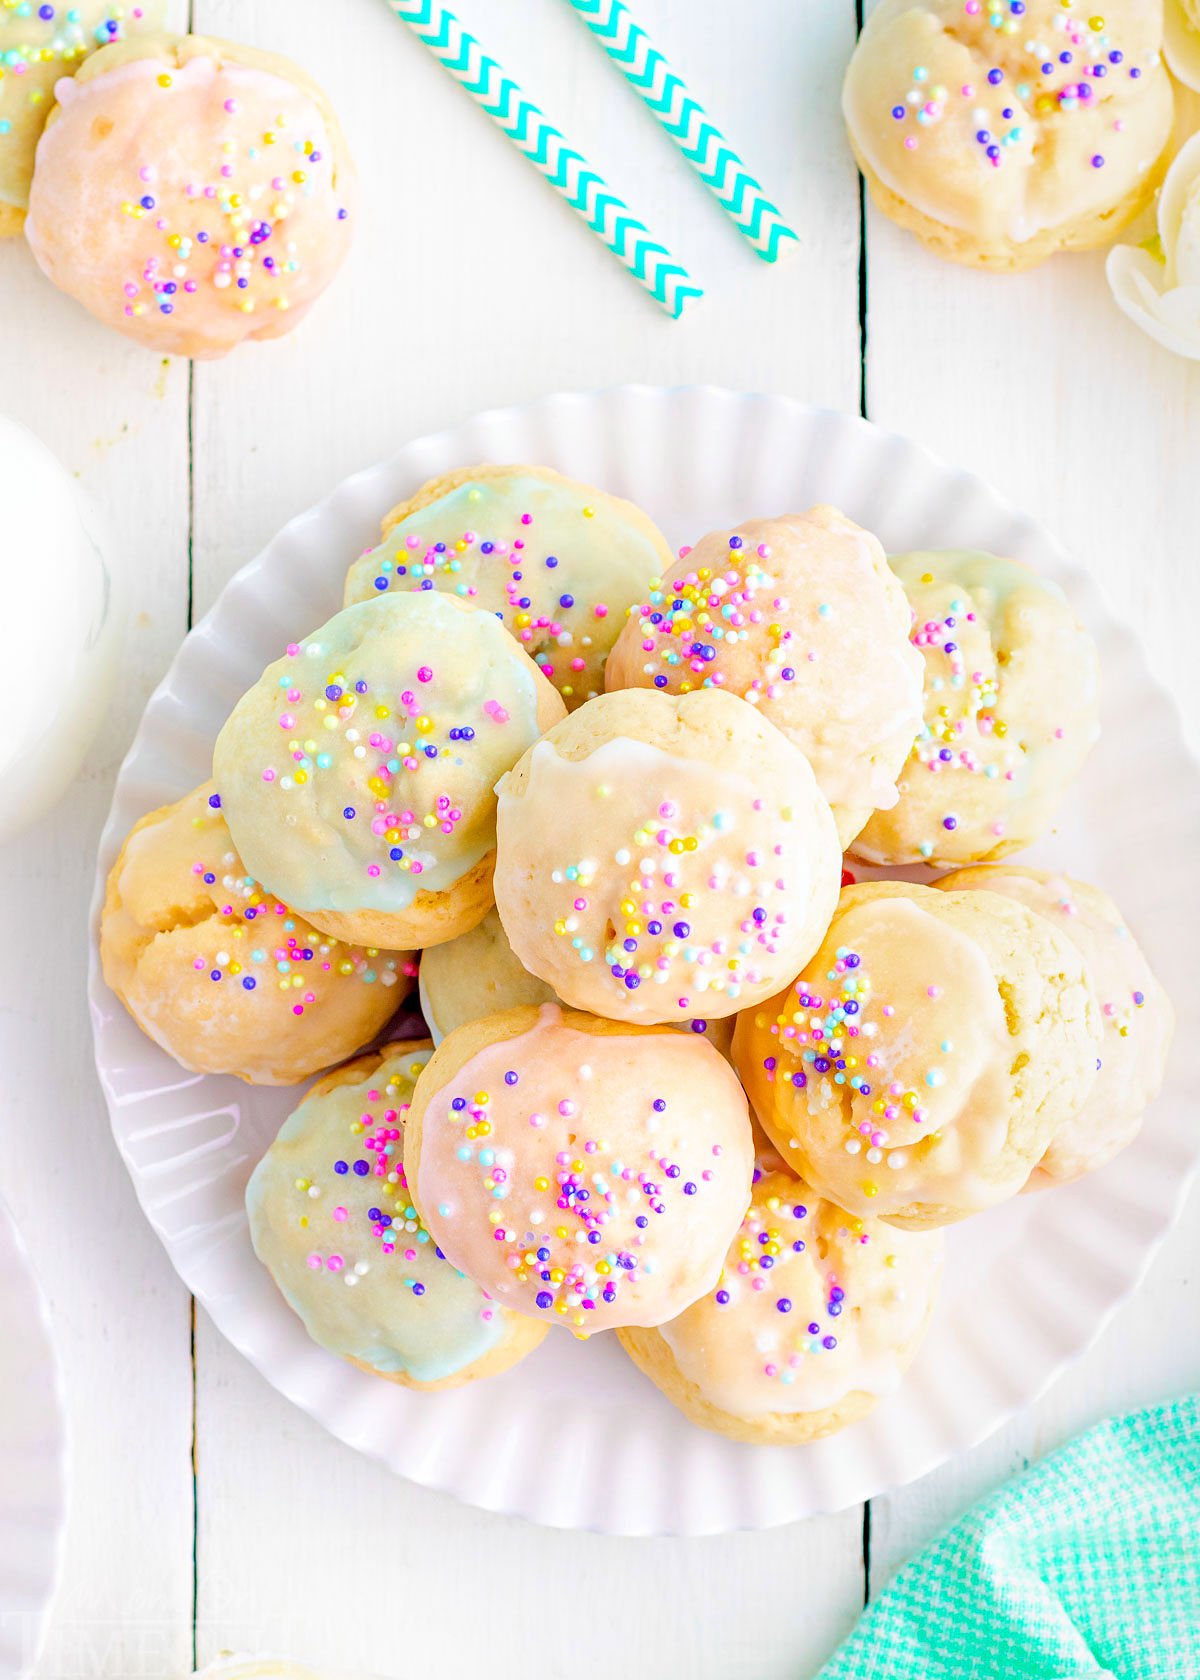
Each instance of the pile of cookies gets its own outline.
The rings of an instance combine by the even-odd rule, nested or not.
[[[255,1250],[316,1342],[361,1367],[415,1388],[449,1387],[510,1367],[549,1333],[614,1333],[636,1364],[692,1421],[745,1441],[805,1442],[853,1422],[896,1385],[922,1338],[938,1286],[944,1227],[1020,1193],[1087,1174],[1131,1141],[1161,1082],[1173,1013],[1116,906],[1096,887],[1001,861],[1042,835],[1098,734],[1097,652],[1056,585],[1003,556],[949,550],[887,557],[876,537],[828,506],[711,533],[677,557],[638,508],[540,467],[479,466],[430,483],[386,517],[381,542],[348,566],[343,610],[267,667],[218,736],[211,782],[135,826],[111,872],[100,934],[105,977],[144,1031],[188,1069],[289,1086],[318,1075],[249,1179],[247,1206]],[[388,1027],[416,986],[430,1039],[396,1039]],[[844,852],[863,863],[925,876],[855,881]]]

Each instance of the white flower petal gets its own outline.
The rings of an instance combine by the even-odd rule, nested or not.
[[[1200,359],[1200,134],[1196,134],[1181,149],[1169,168],[1160,193],[1156,215],[1162,256],[1142,248],[1120,245],[1110,250],[1105,270],[1113,295],[1123,312],[1159,344],[1190,359]],[[1191,31],[1197,36],[1197,74],[1200,79],[1200,31]],[[1183,20],[1182,0],[1171,0]]]
[[[1200,133],[1191,137],[1181,148],[1170,165],[1160,191],[1157,214],[1157,222],[1167,268],[1169,285],[1176,283],[1175,258],[1183,224],[1193,206],[1197,190],[1200,186]]]
[[[1192,287],[1163,292],[1162,287],[1163,266],[1147,253],[1127,246],[1117,246],[1110,251],[1106,264],[1106,274],[1115,299],[1123,313],[1163,348],[1190,359],[1200,360],[1200,289]],[[1181,299],[1177,317],[1173,299]]]

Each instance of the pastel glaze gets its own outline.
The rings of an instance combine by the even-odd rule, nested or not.
[[[843,111],[854,150],[883,207],[934,243],[940,254],[999,267],[1019,267],[1059,249],[1103,243],[1151,191],[1156,166],[1170,138],[1173,110],[1170,82],[1161,60],[1162,6],[1142,0],[1109,0],[1099,13],[1091,0],[1001,0],[983,5],[977,0],[882,0],[867,19],[845,77]]]
[[[37,144],[54,102],[55,84],[74,73],[87,57],[106,45],[163,27],[166,0],[56,0],[49,5],[40,0],[0,0],[0,205],[23,211],[27,203]],[[0,234],[7,230],[0,214]]]
[[[494,907],[475,928],[451,941],[421,953],[419,984],[420,1007],[435,1046],[459,1027],[491,1013],[523,1005],[561,1002],[553,990],[523,967],[513,951]],[[677,1030],[705,1036],[725,1057],[730,1054],[733,1020],[700,1018],[672,1024]]]
[[[749,1198],[753,1150],[745,1097],[729,1065],[703,1039],[662,1029],[645,1032],[546,1006],[510,1011],[464,1027],[443,1042],[421,1084],[414,1110],[416,1163],[413,1183],[421,1216],[450,1261],[478,1280],[498,1302],[544,1322],[563,1324],[582,1335],[622,1325],[654,1325],[674,1316],[713,1284]]]
[[[156,36],[104,49],[55,89],[59,107],[40,141],[25,230],[33,254],[48,277],[101,321],[155,350],[203,358],[223,355],[244,340],[276,337],[294,328],[334,277],[349,248],[355,176],[334,118],[322,95],[286,60],[206,38]]]
[[[1057,1130],[1030,1183],[1031,1188],[1075,1179],[1109,1161],[1138,1134],[1145,1112],[1161,1090],[1175,1020],[1171,1003],[1114,902],[1101,890],[1057,873],[1002,866],[954,872],[935,883],[940,889],[951,891],[985,890],[1001,894],[1028,907],[1060,929],[1081,954],[1098,1003],[1103,1030],[1096,1080],[1082,1107]]]
[[[415,1083],[433,1051],[430,1046],[394,1045],[386,1053],[321,1084],[290,1115],[248,1182],[246,1201],[254,1249],[315,1343],[389,1377],[401,1376],[421,1385],[441,1385],[466,1375],[502,1343],[508,1316],[478,1287],[443,1258],[412,1206],[404,1170],[404,1126]]]
[[[817,958],[771,1004],[738,1017],[733,1059],[758,1117],[790,1168],[849,1213],[882,1217],[918,1228],[946,1224],[1017,1194],[1061,1126],[1080,1111],[1094,1084],[1102,1029],[1081,956],[1069,939],[1035,914],[995,894],[939,892],[902,883],[882,882],[848,888]]]
[[[717,1285],[684,1313],[658,1329],[679,1375],[712,1406],[736,1418],[758,1419],[829,1410],[859,1393],[879,1398],[895,1391],[921,1337],[941,1270],[943,1243],[941,1232],[902,1232],[881,1222],[854,1217],[784,1172],[759,1177],[750,1207],[732,1243]]]
[[[236,706],[215,744],[214,775],[236,845],[249,869],[293,905],[310,911],[404,911],[421,895],[444,894],[491,852],[495,842],[495,783],[540,734],[539,700],[561,716],[561,702],[492,614],[462,608],[451,598],[433,593],[389,598],[345,609],[273,664]]]
[[[836,903],[841,860],[833,819],[803,753],[742,701],[714,690],[672,697],[639,690],[608,694],[540,740],[499,788],[496,904],[518,961],[572,1005],[617,1019],[652,1023],[725,1016],[770,993],[812,955]]]
[[[646,516],[631,504],[542,468],[481,467],[427,488],[385,522],[385,539],[353,564],[346,579],[345,604],[377,598],[378,594],[441,590],[496,614],[558,690],[570,710],[603,691],[605,662],[630,610],[671,557],[664,539]]]
[[[853,843],[854,854],[873,864],[991,862],[1034,842],[1050,825],[1063,791],[1080,772],[1099,733],[1099,667],[1095,646],[1056,584],[1012,560],[980,552],[949,550],[910,553],[891,560],[913,606],[913,641],[926,660],[924,722],[899,781],[899,801],[889,810],[876,812]]]
[[[100,953],[106,979],[143,1031],[185,1067],[208,1073],[228,1073],[261,1084],[294,1084],[345,1058],[374,1037],[400,1006],[416,975],[415,953],[360,948],[320,933],[255,881],[237,853],[211,782],[141,820],[129,835],[109,876],[100,927]]]
[[[895,781],[921,724],[923,665],[909,639],[912,611],[877,539],[833,508],[817,506],[802,514],[755,520],[708,535],[681,557],[631,615],[609,661],[606,679],[609,690],[637,686],[677,693],[716,687],[752,703],[803,751],[834,814],[843,846],[859,831],[873,809],[896,803]]]

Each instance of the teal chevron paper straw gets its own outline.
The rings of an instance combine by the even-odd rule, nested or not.
[[[707,186],[761,259],[773,263],[796,244],[798,237],[742,161],[633,18],[622,0],[568,0]]]
[[[479,43],[438,0],[386,0],[389,5],[576,212],[622,264],[672,317],[678,317],[688,300],[704,295],[684,269],[610,190],[583,157],[523,94],[497,63],[484,53]]]

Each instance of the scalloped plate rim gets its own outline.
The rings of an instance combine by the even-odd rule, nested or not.
[[[1112,613],[1098,581],[1071,561],[1057,537],[976,473],[947,463],[923,445],[857,415],[805,403],[781,393],[742,393],[717,385],[652,386],[635,383],[587,392],[557,392],[517,405],[492,407],[406,443],[396,454],[350,474],[313,505],[290,518],[258,554],[241,566],[187,636],[151,695],[118,775],[98,849],[97,878],[90,909],[89,993],[98,1067],[118,1149],[131,1175],[140,1205],[184,1282],[204,1305],[206,1297],[174,1250],[174,1240],[150,1199],[140,1170],[117,1125],[117,1095],[102,1059],[103,1001],[110,998],[99,971],[96,935],[106,872],[116,851],[121,797],[144,749],[154,743],[160,705],[176,695],[175,680],[212,640],[224,601],[257,579],[276,553],[324,518],[355,512],[356,499],[373,500],[373,487],[412,473],[411,457],[458,449],[457,440],[469,429],[513,425],[568,403],[599,413],[623,401],[781,407],[811,424],[855,434],[860,441],[901,449],[947,485],[957,484],[988,505],[992,514],[1024,529],[1044,550],[1062,581],[1084,602],[1085,612],[1123,651],[1141,657],[1140,643]],[[1171,1191],[1154,1206],[1154,1229],[1138,1243],[1136,1262],[1127,1268],[1123,1284],[1091,1318],[1086,1334],[1067,1351],[1057,1350],[1036,1383],[1026,1389],[1017,1403],[995,1403],[967,1428],[959,1428],[949,1452],[936,1445],[881,1486],[868,1486],[868,1473],[843,1478],[835,1496],[807,1503],[804,1511],[743,1520],[716,1519],[685,1524],[594,1521],[531,1510],[502,1488],[500,1494],[465,1490],[452,1475],[417,1476],[392,1464],[383,1448],[355,1443],[322,1412],[318,1398],[301,1390],[312,1383],[282,1380],[268,1370],[249,1324],[237,1315],[231,1324],[212,1314],[226,1339],[288,1399],[349,1444],[397,1473],[484,1510],[523,1517],[542,1526],[636,1536],[669,1533],[700,1535],[776,1527],[808,1516],[839,1510],[918,1480],[957,1453],[968,1451],[1035,1402],[1096,1342],[1116,1313],[1140,1285],[1180,1212],[1200,1159],[1199,1139],[1170,1179]],[[1182,738],[1180,705],[1171,694],[1151,679],[1147,695],[1160,725],[1169,725],[1174,754],[1195,775],[1198,767]],[[342,1363],[322,1353],[332,1370]],[[777,1453],[787,1449],[747,1449]]]

